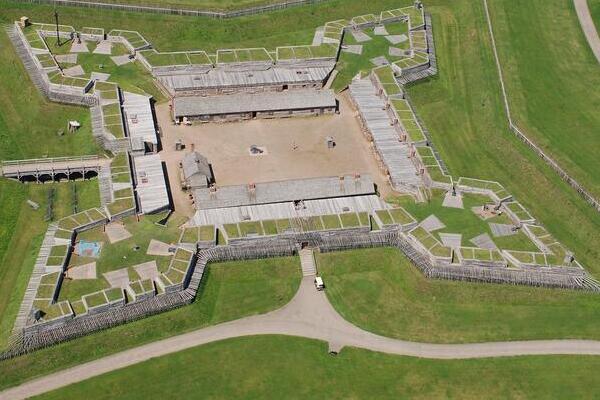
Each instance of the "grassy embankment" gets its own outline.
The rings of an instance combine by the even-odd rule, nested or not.
[[[209,344],[155,359],[104,375],[40,396],[41,399],[73,399],[77,398],[104,399],[123,397],[138,399],[169,397],[176,393],[183,397],[259,399],[266,398],[305,399],[320,398],[336,399],[363,398],[392,399],[404,398],[433,399],[564,398],[593,398],[600,388],[595,372],[600,366],[600,357],[551,356],[498,358],[474,360],[434,360],[395,356],[346,347],[337,357],[328,356],[326,343],[307,339],[281,336],[258,336],[232,339]],[[165,371],[175,371],[166,377]]]
[[[174,8],[198,10],[204,10],[222,12],[232,11],[254,7],[264,6],[272,4],[282,3],[284,0],[107,0],[103,2],[135,5],[139,5],[169,8]],[[93,1],[91,0],[83,0],[86,1]]]
[[[597,294],[506,285],[494,285],[448,281],[428,280],[396,249],[387,248],[319,254],[317,259],[319,270],[326,284],[328,298],[344,318],[367,330],[386,336],[416,341],[453,343],[461,342],[571,338],[600,339],[600,335],[597,329],[597,316],[600,310]]]
[[[225,20],[209,19],[142,13],[119,12],[108,10],[95,10],[91,14],[89,9],[62,7],[60,11],[61,23],[79,28],[86,26],[103,28],[107,31],[111,29],[137,30],[159,51],[204,50],[210,52],[223,48],[265,47],[271,51],[278,46],[311,44],[316,28],[329,21],[410,5],[412,1],[382,0],[372,0],[368,2],[352,0],[332,0],[320,4],[296,7],[281,11]],[[52,22],[54,19],[52,6],[28,4],[6,1],[0,21],[11,22],[26,14],[34,21]]]
[[[600,65],[590,49],[582,31],[572,1],[566,0],[533,0],[525,3],[514,0],[489,1],[496,39],[511,105],[511,112],[514,120],[526,134],[553,157],[565,169],[597,198],[600,198],[600,141],[598,135],[600,124],[600,91],[592,89],[600,87]]]
[[[113,62],[109,57],[129,54],[129,50],[123,45],[119,43],[112,45],[111,54],[95,54],[93,51],[98,42],[86,42],[89,53],[77,53],[77,64],[65,63],[61,63],[61,68],[65,69],[79,64],[84,70],[84,75],[79,76],[82,78],[89,78],[93,72],[98,72],[110,75],[108,80],[117,84],[122,90],[134,93],[151,95],[158,102],[165,101],[165,96],[156,85],[152,76],[142,65],[139,61],[118,65]],[[71,40],[62,39],[59,46],[56,38],[48,37],[45,42],[53,55],[64,54],[69,54],[72,44]]]
[[[97,279],[73,280],[64,280],[59,295],[59,300],[68,300],[72,302],[80,299],[83,295],[111,287],[102,274],[119,269],[126,268],[131,282],[141,279],[133,267],[144,262],[155,261],[160,272],[165,272],[168,268],[171,257],[167,256],[147,255],[147,250],[151,241],[156,240],[170,244],[176,243],[181,233],[179,226],[188,219],[175,213],[169,219],[166,226],[159,226],[155,223],[164,218],[165,213],[144,216],[138,221],[137,217],[133,216],[122,219],[125,229],[133,236],[115,243],[110,243],[103,227],[94,228],[78,235],[76,239],[103,243],[99,258],[94,258],[76,255],[72,255],[69,264],[69,268],[95,262]]]
[[[374,58],[384,56],[388,61],[393,62],[403,58],[389,55],[389,47],[399,48],[406,51],[410,46],[408,41],[393,45],[383,36],[374,34],[373,28],[369,28],[364,31],[372,39],[365,42],[357,42],[351,33],[345,33],[343,41],[343,45],[362,45],[362,54],[359,55],[342,51],[336,68],[340,70],[332,86],[334,90],[339,91],[345,88],[358,73],[365,75],[369,73],[375,66],[370,60]],[[386,24],[386,30],[391,35],[408,35],[408,24],[403,22],[396,22],[394,23]]]

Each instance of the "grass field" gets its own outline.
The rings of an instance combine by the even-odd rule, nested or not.
[[[253,7],[262,6],[284,2],[284,0],[105,0],[106,3],[113,3],[139,5],[169,8],[193,9],[215,11],[231,11]],[[91,0],[83,0],[86,1],[93,1]]]
[[[575,338],[600,339],[600,334],[597,329],[597,316],[600,311],[597,295],[573,291],[538,289],[522,286],[497,285],[433,280],[427,280],[397,249],[386,248],[318,254],[317,265],[327,287],[326,293],[334,306],[344,318],[365,329],[387,336],[409,340],[429,342],[475,342],[480,341]]]
[[[103,226],[89,230],[77,235],[77,240],[82,240],[102,243],[102,247],[98,258],[86,257],[73,254],[69,262],[69,268],[95,262],[97,279],[75,280],[64,280],[59,294],[59,300],[68,300],[72,302],[80,299],[82,295],[109,288],[109,282],[102,276],[105,273],[119,269],[126,268],[131,282],[141,279],[133,267],[139,264],[155,260],[160,272],[165,272],[171,260],[171,256],[162,256],[148,255],[147,250],[152,239],[169,244],[175,244],[181,233],[178,225],[187,219],[176,214],[170,217],[169,222],[166,226],[157,225],[156,222],[164,218],[164,214],[143,216],[138,222],[138,218],[133,216],[122,219],[125,229],[133,236],[115,243],[110,243]]]
[[[600,90],[589,90],[600,87],[600,66],[584,37],[571,0],[534,0],[524,3],[516,0],[489,1],[499,51],[511,104],[513,118],[536,143],[553,155],[558,162],[598,198],[600,198],[600,142],[597,135],[600,124]]]
[[[44,220],[47,202],[47,191],[52,187],[56,188],[56,194],[54,212],[54,219],[57,220],[73,213],[71,183],[36,185],[25,185],[0,178],[0,247],[0,349],[4,346],[12,328],[25,289],[47,226]],[[80,210],[99,206],[99,194],[97,180],[76,182],[78,197],[78,206]],[[26,199],[31,199],[40,204],[40,208],[36,211],[26,204]]]
[[[6,34],[3,29],[0,36],[0,160],[56,156],[96,154],[99,150],[91,134],[90,112],[88,108],[62,105],[47,102],[31,83],[20,59],[15,53]],[[77,120],[83,125],[75,134],[67,133],[67,124],[69,120]],[[62,137],[56,133],[61,130],[66,133]]]
[[[296,292],[300,282],[300,263],[297,257],[240,262],[233,262],[213,264],[206,270],[197,299],[192,305],[84,337],[12,360],[0,362],[0,389],[12,386],[27,379],[113,353],[137,345],[150,342],[176,334],[253,314],[263,313],[278,308],[287,303]]]
[[[98,72],[110,74],[109,81],[116,83],[125,91],[142,94],[150,94],[158,101],[164,100],[164,96],[155,84],[149,72],[138,62],[128,63],[118,67],[109,57],[128,54],[129,52],[124,45],[118,43],[112,46],[112,54],[110,55],[87,53],[79,53],[77,59],[77,65],[79,65],[84,69],[85,73],[82,77],[89,78],[92,72]],[[46,42],[50,51],[54,54],[68,54],[72,44],[70,40],[63,40],[60,47],[58,46],[55,38],[47,37]],[[98,42],[88,42],[88,46],[90,53],[95,47]],[[62,63],[61,68],[67,68],[73,66],[73,64]]]
[[[349,53],[341,52],[337,68],[339,72],[332,86],[334,90],[338,91],[346,87],[358,73],[366,74],[376,66],[369,60],[376,57],[385,56],[391,62],[401,59],[403,57],[394,57],[389,55],[389,50],[390,46],[403,49],[409,49],[409,41],[393,45],[383,36],[376,36],[373,32],[373,28],[365,29],[365,33],[372,38],[369,42],[358,43],[350,33],[345,34],[343,42],[344,45],[363,45],[363,53],[360,55]],[[408,34],[408,24],[395,22],[397,23],[386,24],[386,30],[392,35]]]
[[[440,233],[462,234],[462,246],[471,247],[475,245],[469,240],[486,232],[500,249],[530,251],[540,251],[522,231],[512,236],[494,237],[488,223],[507,224],[513,223],[505,214],[485,220],[476,215],[470,208],[475,207],[480,207],[485,204],[491,204],[491,199],[486,196],[470,194],[463,194],[463,209],[443,207],[444,192],[435,190],[432,197],[428,202],[416,203],[412,197],[406,196],[390,199],[395,203],[401,206],[419,222],[434,214],[446,227],[434,232],[436,239],[441,240]]]
[[[176,393],[184,397],[253,399],[270,398],[303,399],[321,398],[336,399],[396,399],[403,398],[426,399],[442,399],[557,398],[593,398],[600,388],[595,372],[600,366],[600,358],[559,356],[519,357],[472,360],[431,360],[389,355],[346,347],[336,358],[327,354],[327,344],[319,341],[283,336],[259,336],[232,339],[209,344],[155,359],[104,375],[37,397],[41,399],[69,399],[73,398],[108,399],[119,397],[138,399],[171,397]],[[164,371],[181,371],[167,376]]]

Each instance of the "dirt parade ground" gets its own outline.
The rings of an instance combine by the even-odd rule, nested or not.
[[[316,117],[300,117],[268,120],[262,119],[241,122],[197,124],[191,126],[175,125],[171,121],[168,104],[157,106],[157,115],[162,134],[163,151],[159,154],[167,164],[170,183],[176,208],[187,213],[193,213],[189,196],[179,188],[179,163],[184,155],[193,148],[207,158],[212,167],[217,185],[222,186],[326,176],[338,176],[344,174],[371,174],[383,196],[391,190],[376,161],[368,141],[362,133],[358,120],[346,96],[342,95],[340,99],[340,114]],[[175,151],[175,144],[180,139],[185,145],[185,151]],[[251,154],[250,148],[254,144],[264,152],[258,155]],[[333,137],[336,144],[334,148],[328,148],[326,137]]]

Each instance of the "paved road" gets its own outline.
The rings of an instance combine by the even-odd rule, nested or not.
[[[582,28],[589,44],[599,63],[600,63],[600,38],[598,32],[594,23],[592,19],[588,5],[587,0],[574,0],[575,8]]]
[[[360,329],[343,319],[333,308],[323,292],[317,292],[314,288],[311,277],[306,277],[302,281],[298,292],[289,304],[278,310],[262,315],[249,317],[201,329],[131,349],[33,380],[0,393],[0,399],[21,399],[36,395],[150,359],[204,344],[225,339],[253,335],[278,334],[305,337],[329,342],[331,350],[339,351],[343,346],[352,346],[386,353],[419,357],[441,359],[458,359],[526,355],[568,354],[587,355],[600,355],[600,341],[564,340],[497,342],[470,344],[434,344],[410,342],[383,337]]]

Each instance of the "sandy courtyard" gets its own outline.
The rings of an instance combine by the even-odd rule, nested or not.
[[[205,156],[212,165],[217,185],[222,186],[281,180],[328,176],[338,176],[344,174],[371,174],[383,194],[388,193],[390,189],[376,162],[348,100],[345,95],[340,97],[340,114],[315,117],[301,117],[267,120],[258,120],[230,123],[211,123],[188,126],[176,126],[170,120],[168,104],[159,105],[156,111],[162,134],[162,145],[161,158],[166,162],[176,208],[188,208],[180,202],[190,202],[179,188],[178,165],[185,152],[190,151],[192,142],[196,150]],[[262,155],[251,155],[249,151],[251,144],[266,150]],[[336,148],[328,149],[326,142],[326,136],[332,136],[336,142]],[[186,146],[185,151],[175,151],[175,142],[181,139]]]

